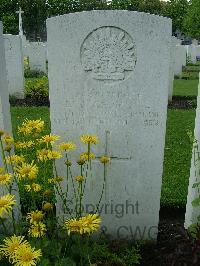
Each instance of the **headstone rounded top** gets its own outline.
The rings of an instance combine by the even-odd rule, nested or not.
[[[158,20],[173,21],[169,18],[158,15],[148,13],[144,12],[133,11],[127,10],[91,10],[89,11],[85,11],[69,13],[52,17],[51,17],[46,20],[47,22],[59,19],[62,19],[66,17],[72,17],[84,15],[96,15],[94,16],[100,15],[104,15],[108,14],[109,16],[118,15],[116,16],[125,15],[131,15],[138,16],[149,17],[152,19]]]
[[[117,27],[109,26],[105,26],[96,29],[90,33],[85,39],[81,47],[81,59],[82,65],[84,69],[87,73],[91,73],[93,78],[102,81],[113,81],[124,80],[127,75],[134,70],[136,62],[136,50],[134,42],[131,36],[125,31]]]

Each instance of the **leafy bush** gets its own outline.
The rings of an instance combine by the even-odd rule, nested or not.
[[[46,73],[43,72],[38,70],[30,70],[29,68],[25,68],[24,73],[25,78],[39,78],[47,75],[46,74]]]
[[[44,76],[40,78],[35,79],[37,78],[27,79],[26,82],[25,89],[25,93],[26,97],[32,98],[34,100],[39,101],[43,99],[44,98],[48,98],[49,93],[48,78],[45,76]]]

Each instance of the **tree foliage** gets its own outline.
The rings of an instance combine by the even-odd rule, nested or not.
[[[105,0],[0,0],[0,20],[2,20],[4,24],[4,32],[8,33],[17,34],[18,32],[18,15],[15,13],[21,5],[24,12],[23,17],[23,25],[25,33],[28,39],[35,40],[39,39],[41,37],[45,38],[45,28],[46,30],[45,22],[48,17],[86,10],[91,10],[95,9],[99,10],[104,9],[114,9],[131,10],[161,15],[172,18],[173,22],[173,31],[178,29],[189,34],[193,37],[196,37],[200,35],[200,0],[190,0],[190,3],[186,0],[172,0],[165,2],[158,0],[113,0],[112,2],[108,2]]]
[[[184,19],[184,29],[186,33],[190,36],[195,38],[200,39],[200,0],[191,0],[189,5],[187,14]]]

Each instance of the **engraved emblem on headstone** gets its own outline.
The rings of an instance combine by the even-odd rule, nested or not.
[[[81,47],[81,60],[84,70],[92,75],[93,78],[99,80],[112,80],[110,81],[124,80],[130,72],[134,70],[137,58],[136,57],[136,50],[134,42],[131,36],[125,31],[119,28],[110,26],[104,26],[106,27],[101,27],[95,30],[88,35],[84,41]]]

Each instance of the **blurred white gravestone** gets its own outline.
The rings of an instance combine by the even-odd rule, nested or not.
[[[198,222],[197,218],[200,214],[200,207],[195,207],[192,205],[192,201],[200,197],[200,186],[194,187],[192,186],[196,183],[200,183],[200,81],[199,83],[198,90],[197,103],[196,116],[195,121],[194,138],[195,140],[193,146],[191,163],[190,174],[188,190],[187,203],[186,207],[185,222],[185,228],[187,228],[192,224]]]
[[[0,59],[1,57],[0,64],[0,129],[5,131],[11,135],[12,135],[12,129],[11,120],[10,109],[9,98],[8,87],[6,70],[5,53],[4,44],[3,29],[2,22],[0,22]],[[20,202],[18,193],[16,190],[16,184],[13,184],[13,188],[16,191],[12,191],[12,194],[15,194],[18,205],[20,208],[19,203]],[[16,221],[19,218],[20,214],[19,209],[15,207],[15,211],[14,216]],[[4,190],[2,185],[0,188],[0,196],[10,193],[6,190],[6,187]],[[0,151],[0,167],[4,167],[3,161],[2,154]]]
[[[196,45],[192,44],[188,46],[186,46],[187,48],[186,47],[187,51],[188,61],[191,63],[195,64],[196,62]]]
[[[22,42],[21,38],[19,35],[15,35],[5,34],[4,37],[5,52],[6,66],[7,72],[8,86],[8,90],[10,95],[13,95],[18,98],[24,98],[24,70],[23,61]]]
[[[180,76],[182,75],[182,67],[185,66],[186,66],[186,52],[184,46],[180,45],[176,45],[175,47],[174,56],[174,74]]]
[[[171,20],[166,18],[148,14],[128,11],[91,11],[59,16],[47,20],[48,52],[52,133],[60,135],[64,139],[78,140],[81,134],[96,134],[102,142],[94,148],[97,158],[104,154],[106,148],[108,155],[112,158],[107,170],[107,184],[106,195],[101,202],[103,223],[106,232],[114,238],[130,238],[156,239],[160,205],[161,180],[162,176],[168,92],[170,59],[171,27]],[[96,159],[94,163],[92,180],[87,179],[84,204],[97,205],[102,187],[102,166]],[[61,200],[57,205],[57,215],[62,222],[63,216]],[[57,162],[59,174],[64,175],[66,170],[62,161]],[[114,206],[115,213],[109,208],[104,206]],[[138,229],[143,235],[138,234]],[[64,182],[63,187],[67,187]]]
[[[26,48],[26,55],[28,56],[29,60],[29,64],[30,70],[32,70],[41,71],[45,73],[47,72],[46,61],[47,57],[46,52],[46,45],[45,43],[37,42],[28,42]]]

